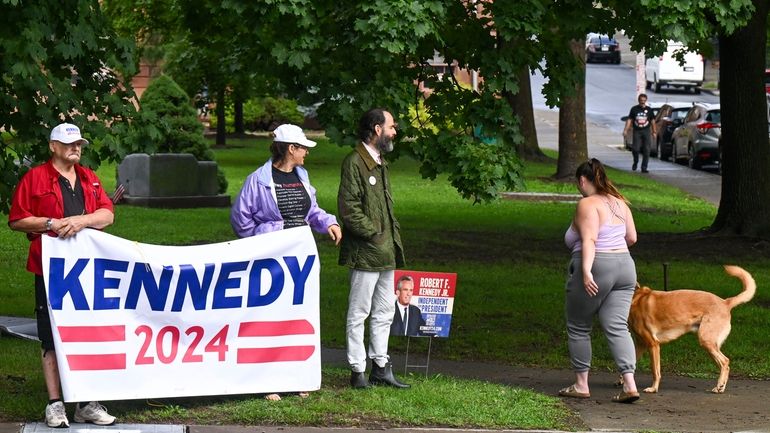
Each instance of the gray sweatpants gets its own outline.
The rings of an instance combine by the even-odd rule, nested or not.
[[[636,283],[636,273],[635,264],[629,253],[596,253],[591,273],[599,288],[598,295],[589,297],[584,287],[580,252],[575,252],[570,261],[566,286],[566,318],[568,337],[568,344],[573,370],[577,372],[589,371],[592,356],[591,335],[594,315],[597,315],[608,342],[609,347],[620,373],[631,373],[635,372],[636,356],[633,340],[628,329],[627,319]]]

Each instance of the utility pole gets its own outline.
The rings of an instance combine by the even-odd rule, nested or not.
[[[644,53],[644,49],[643,49],[637,53],[636,58],[636,92],[637,98],[639,94],[645,93],[646,87],[645,55]]]

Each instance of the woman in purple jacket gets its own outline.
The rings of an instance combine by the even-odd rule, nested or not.
[[[316,200],[315,188],[310,185],[307,170],[302,166],[310,148],[317,146],[315,142],[307,139],[300,127],[284,123],[274,130],[275,139],[271,145],[272,157],[262,166],[248,176],[231,210],[231,224],[236,235],[241,238],[284,229],[307,225],[317,232],[328,233],[337,246],[341,239],[341,229],[334,215],[329,214],[319,207]],[[273,393],[265,395],[266,400],[281,400],[280,395]],[[306,397],[308,393],[300,392],[300,397]]]
[[[300,127],[289,124],[282,124],[274,130],[275,137],[271,147],[272,157],[262,166],[248,176],[231,210],[231,224],[236,235],[240,238],[305,225],[320,233],[327,233],[337,245],[341,239],[341,231],[335,216],[326,212],[317,205],[315,189],[310,185],[307,170],[302,166],[310,148],[317,146],[314,141],[308,140]]]

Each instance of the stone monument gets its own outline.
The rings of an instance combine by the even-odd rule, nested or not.
[[[230,207],[230,195],[218,194],[217,164],[213,161],[197,161],[192,154],[182,153],[165,153],[149,155],[141,153],[127,155],[118,168],[118,185],[123,185],[125,192],[123,198],[127,204],[149,207],[169,208]]]

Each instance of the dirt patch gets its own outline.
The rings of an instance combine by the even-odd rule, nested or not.
[[[547,202],[562,202],[577,203],[582,196],[578,194],[539,193],[522,192],[505,192],[501,194],[504,199],[522,201]]]
[[[739,263],[746,260],[754,261],[758,258],[770,258],[770,242],[761,239],[738,236],[714,236],[699,232],[694,233],[639,233],[639,242],[632,249],[632,255],[636,258],[663,259],[667,257],[683,260],[698,259],[722,264],[731,263]]]
[[[515,236],[501,236],[499,232],[454,231],[447,233],[442,231],[441,235],[421,242],[422,248],[417,248],[418,244],[410,244],[409,254],[414,257],[423,257],[441,263],[462,260],[471,260],[483,263],[516,262],[521,261],[528,262],[531,257],[552,256],[557,253],[566,261],[569,255],[561,238],[536,238],[521,232]],[[631,248],[631,254],[636,260],[659,262],[679,260],[685,261],[694,260],[704,263],[712,263],[716,265],[754,262],[761,258],[770,258],[770,242],[760,239],[735,236],[711,236],[700,232],[690,233],[652,233],[642,232],[636,245]]]

